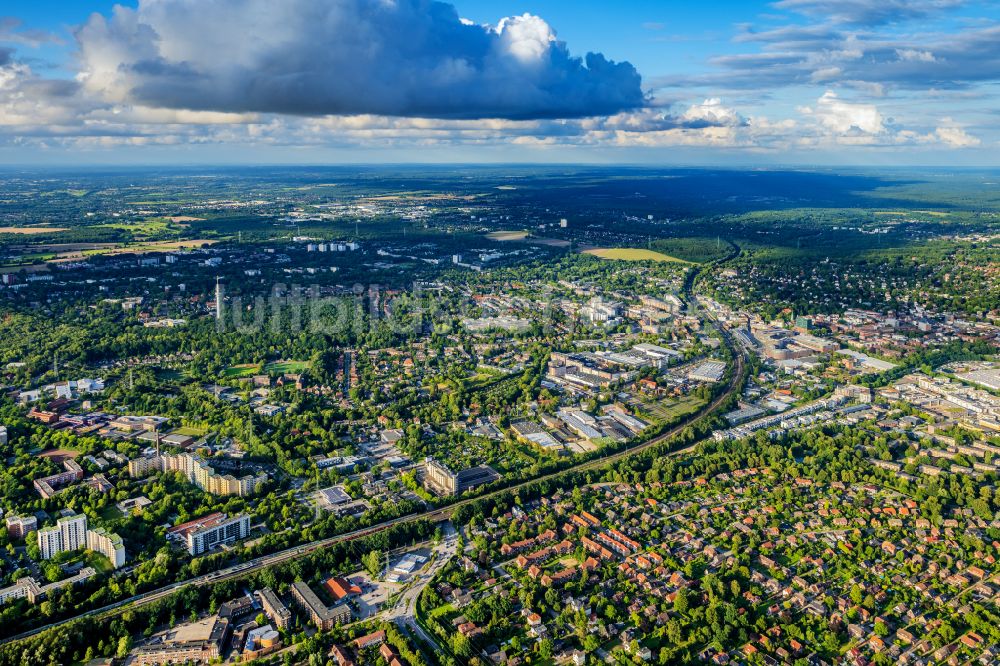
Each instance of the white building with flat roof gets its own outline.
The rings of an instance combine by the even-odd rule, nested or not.
[[[688,378],[692,380],[707,382],[716,382],[722,379],[726,369],[726,363],[719,361],[706,360],[688,372]]]
[[[62,542],[60,528],[57,526],[50,527],[38,530],[37,536],[41,559],[46,560],[53,558],[57,554],[62,552]]]
[[[87,519],[85,515],[73,515],[58,519],[56,526],[38,530],[38,542],[41,558],[47,560],[62,552],[78,550],[85,547],[87,542]]]
[[[115,569],[124,566],[126,559],[125,551],[123,541],[119,535],[109,532],[102,528],[97,528],[92,530],[87,530],[87,549],[105,556],[112,564]]]
[[[87,541],[87,517],[84,515],[75,515],[62,518],[57,521],[60,532],[62,544],[62,550],[69,551],[74,551],[86,547]]]
[[[250,517],[242,514],[229,518],[224,513],[215,513],[172,528],[168,532],[168,538],[174,538],[182,540],[186,545],[189,552],[193,557],[199,555],[222,543],[231,543],[249,536],[250,532]]]

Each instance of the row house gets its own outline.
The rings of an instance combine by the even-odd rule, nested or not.
[[[599,541],[616,553],[622,556],[627,556],[633,552],[629,547],[613,538],[606,533],[597,533],[594,538]]]
[[[614,559],[613,553],[609,550],[588,537],[583,537],[582,542],[587,551],[595,554],[599,559],[606,560]]]
[[[503,544],[500,549],[501,555],[508,556],[520,552],[536,545],[550,542],[556,539],[556,534],[552,529],[548,529],[535,537],[519,541],[509,544]]]

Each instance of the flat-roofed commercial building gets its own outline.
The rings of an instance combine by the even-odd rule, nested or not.
[[[232,627],[229,618],[211,617],[194,624],[184,626],[168,635],[162,643],[146,645],[136,649],[131,663],[140,666],[153,666],[164,664],[208,663],[219,658],[232,633]]]

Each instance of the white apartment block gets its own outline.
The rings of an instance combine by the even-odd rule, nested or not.
[[[81,549],[86,546],[87,520],[86,515],[75,515],[59,519],[56,526],[38,530],[38,543],[42,560],[47,560],[62,552]]]
[[[240,515],[191,532],[187,534],[187,545],[189,553],[194,557],[207,551],[217,544],[225,542],[232,542],[246,538],[250,533],[250,517],[245,515]]]
[[[46,560],[53,558],[54,556],[63,551],[62,544],[61,532],[58,526],[41,529],[37,532],[37,536],[41,559]]]
[[[126,558],[123,541],[119,535],[107,532],[104,528],[98,528],[87,531],[87,549],[105,556],[112,564],[116,569],[124,566]]]
[[[157,455],[133,459],[129,463],[129,472],[132,477],[139,478],[155,472],[180,472],[192,483],[207,492],[218,495],[228,495],[249,496],[255,494],[259,488],[269,478],[262,472],[255,476],[249,475],[238,477],[228,474],[218,474],[207,462],[195,455],[188,453],[181,453],[174,455]]]
[[[56,526],[38,530],[38,541],[41,559],[46,560],[51,559],[59,553],[87,549],[105,556],[116,569],[125,564],[125,553],[123,541],[117,534],[110,533],[102,528],[91,530],[87,528],[87,519],[85,515],[74,515],[59,519]]]
[[[87,519],[85,515],[78,515],[58,519],[57,524],[60,531],[62,550],[67,551],[73,551],[85,548],[87,543]]]

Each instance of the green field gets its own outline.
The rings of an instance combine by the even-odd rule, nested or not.
[[[695,263],[706,263],[723,259],[731,253],[732,247],[728,241],[719,237],[685,237],[660,239],[653,242],[650,247],[655,250],[684,261]]]
[[[108,504],[99,511],[100,518],[104,521],[108,521],[117,520],[123,517],[121,511],[113,504]]]
[[[185,379],[185,373],[171,368],[156,367],[154,370],[156,378],[160,381],[171,382],[179,382]]]
[[[200,437],[206,434],[207,430],[206,429],[187,426],[183,426],[176,429],[170,434],[175,434],[193,437]]]
[[[287,360],[283,361],[277,361],[269,363],[264,366],[264,371],[268,373],[283,373],[298,374],[310,369],[311,363],[307,361],[302,361]]]
[[[147,219],[127,222],[119,222],[107,223],[97,226],[105,228],[127,231],[139,236],[150,236],[172,232],[179,232],[183,230],[181,226],[172,224],[169,219],[161,217]]]
[[[259,364],[243,364],[231,366],[223,371],[223,376],[227,378],[240,378],[249,377],[258,374],[299,374],[309,369],[311,363],[307,361],[284,360],[271,362],[263,365]]]
[[[99,574],[108,574],[114,571],[114,567],[107,557],[93,552],[87,551],[85,558],[86,565],[93,567]]]
[[[594,248],[583,251],[587,254],[610,260],[635,261],[648,261],[682,263],[691,263],[666,254],[650,250],[635,248]]]
[[[696,397],[688,395],[678,398],[671,398],[656,402],[645,404],[644,408],[650,416],[660,422],[667,423],[673,422],[681,418],[698,410],[704,403],[704,401]]]
[[[261,371],[261,365],[257,364],[241,364],[239,365],[231,366],[225,369],[222,374],[227,378],[237,378],[248,377],[257,374]]]

